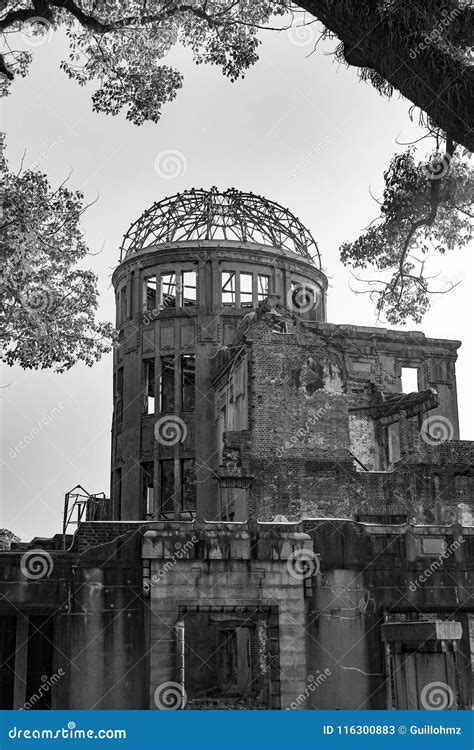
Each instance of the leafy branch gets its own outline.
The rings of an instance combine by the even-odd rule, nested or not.
[[[473,170],[469,163],[467,152],[454,144],[451,139],[444,137],[441,151],[439,132],[431,133],[437,138],[437,148],[426,160],[416,163],[413,147],[393,158],[389,168],[384,174],[385,186],[378,219],[355,241],[343,243],[341,247],[341,261],[355,269],[366,270],[369,266],[379,274],[379,278],[355,277],[369,288],[362,292],[369,294],[379,314],[384,314],[390,323],[400,323],[411,317],[418,323],[430,305],[430,294],[449,292],[455,285],[451,283],[443,291],[430,286],[431,276],[426,275],[426,261],[431,250],[443,254],[468,244],[472,238],[472,219],[471,208],[474,196]]]
[[[85,209],[83,193],[69,189],[65,183],[53,190],[44,174],[29,170],[12,173],[3,156],[3,138],[0,142],[0,172],[2,180],[0,223],[0,289],[2,297],[2,307],[0,311],[0,359],[11,365],[16,363],[26,369],[53,368],[60,373],[67,370],[80,360],[90,366],[111,349],[116,337],[111,323],[97,323],[94,316],[98,306],[97,276],[91,271],[79,268],[78,264],[88,253],[79,224],[81,216]]]

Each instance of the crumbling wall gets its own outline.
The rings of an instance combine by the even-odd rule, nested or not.
[[[339,349],[320,338],[310,342],[302,339],[299,330],[288,325],[288,334],[270,331],[264,319],[252,329],[252,381],[250,407],[250,445],[242,455],[242,462],[254,478],[250,489],[251,502],[258,518],[268,519],[280,514],[293,518],[299,516],[303,507],[316,507],[319,500],[321,513],[335,501],[337,489],[335,477],[321,476],[321,487],[316,487],[314,463],[318,463],[327,471],[329,467],[350,465],[347,397],[345,393],[344,363]],[[328,494],[328,480],[331,488]]]
[[[454,360],[459,343],[426,338],[421,334],[325,324],[304,325],[282,310],[282,322],[277,329],[270,314],[263,312],[252,322],[243,338],[248,349],[249,371],[249,428],[244,432],[233,432],[225,437],[224,450],[230,450],[242,473],[252,478],[248,501],[248,516],[265,520],[281,515],[293,520],[303,517],[353,517],[359,513],[376,514],[378,506],[396,506],[413,521],[440,522],[469,519],[472,505],[472,478],[474,463],[472,444],[457,441],[457,406],[455,402]],[[402,392],[401,369],[405,366],[416,366],[421,393],[405,400],[410,411],[406,414],[390,395]],[[396,419],[401,442],[397,455],[389,457],[387,426]],[[442,377],[450,394],[449,400],[441,398],[435,414],[431,408],[438,398],[428,389]],[[391,398],[395,406],[383,407],[386,398]],[[419,414],[412,405],[420,403]],[[439,418],[442,429],[439,441]]]

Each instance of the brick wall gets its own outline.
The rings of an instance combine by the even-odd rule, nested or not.
[[[106,550],[113,545],[115,550],[119,549],[123,553],[141,540],[140,529],[146,526],[146,522],[139,522],[135,523],[125,522],[83,522],[80,525],[74,537],[72,551],[80,553],[94,551],[103,554],[111,553],[112,549]],[[133,555],[133,548],[129,553]]]
[[[403,363],[429,361],[432,351],[439,349],[443,356],[452,356],[457,343],[425,339],[421,334],[413,340],[401,333],[354,328],[354,332],[324,324],[306,327],[288,317],[286,334],[274,332],[264,313],[249,328],[245,342],[249,350],[249,429],[241,433],[228,433],[225,446],[238,454],[243,475],[253,476],[249,496],[249,515],[265,521],[282,514],[292,520],[302,517],[352,517],[359,512],[376,512],[378,505],[402,507],[414,522],[468,522],[473,497],[474,444],[455,440],[434,445],[420,436],[420,419],[400,416],[400,459],[392,466],[386,464],[386,439],[383,425],[375,421],[368,410],[378,387],[385,393],[400,391],[400,368]],[[420,364],[421,386],[428,384],[429,367]],[[445,408],[455,422],[451,404],[441,403],[437,415]],[[352,454],[370,471],[353,461]],[[454,376],[454,366],[450,369],[452,386]]]

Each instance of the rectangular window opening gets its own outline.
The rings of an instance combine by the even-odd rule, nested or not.
[[[400,459],[400,428],[399,422],[395,422],[387,426],[387,455],[388,463],[391,465]]]
[[[146,414],[155,414],[155,362],[154,358],[151,358],[144,360],[144,381],[145,409]]]
[[[195,407],[195,355],[182,355],[181,360],[181,369],[182,411],[193,411]]]
[[[165,309],[166,308],[172,308],[176,307],[176,273],[169,273],[161,275],[161,301]]]
[[[401,367],[401,378],[402,392],[407,394],[409,393],[418,392],[418,368],[414,367]]]
[[[160,395],[160,412],[170,412],[174,411],[175,405],[175,400],[174,396],[175,392],[174,384],[175,368],[175,361],[173,356],[161,357]]]
[[[219,675],[221,684],[231,686],[237,691],[237,665],[238,661],[237,652],[237,630],[233,628],[231,629],[221,630],[219,634],[219,650],[220,664]]]
[[[222,486],[220,489],[220,501],[221,507],[220,512],[222,521],[246,521],[248,518],[248,492],[247,488],[239,487],[230,487]]]
[[[236,291],[235,282],[236,276],[235,272],[231,271],[222,271],[222,306],[235,306],[236,302]]]
[[[29,615],[27,671],[26,678],[26,701],[31,704],[30,710],[51,710],[51,690],[40,692],[38,688],[44,679],[44,675],[50,676],[53,672],[53,649],[54,635],[53,630],[54,622],[50,615]]]
[[[171,514],[172,518],[174,515],[174,500],[175,496],[174,485],[174,459],[164,459],[159,462],[159,480],[160,502],[160,514]]]
[[[219,411],[218,420],[218,445],[219,463],[222,463],[223,454],[224,446],[224,438],[227,427],[226,420],[226,415],[227,411],[226,406],[222,406],[224,407]]]
[[[258,274],[258,303],[264,300],[268,297],[269,291],[269,275],[262,275]]]
[[[153,515],[154,509],[153,486],[154,488],[154,466],[153,461],[147,461],[140,464],[142,485],[142,502],[145,513],[145,515]]]
[[[181,459],[181,510],[184,512],[190,512],[194,513],[196,510],[196,487],[195,464],[195,459]]]
[[[196,305],[197,299],[197,275],[195,271],[183,271],[181,275],[181,304],[183,307]]]
[[[115,400],[116,416],[117,420],[121,421],[123,414],[123,392],[124,374],[123,367],[116,370],[115,385]]]
[[[120,293],[120,317],[119,315],[120,322],[124,322],[128,318],[127,295],[127,290],[125,286]]]
[[[243,308],[251,308],[253,305],[253,275],[250,273],[240,273],[240,306]]]
[[[151,276],[146,278],[144,282],[144,292],[143,309],[146,311],[152,311],[157,309],[157,276]]]

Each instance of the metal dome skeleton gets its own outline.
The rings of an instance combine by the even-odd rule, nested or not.
[[[267,245],[296,253],[321,267],[320,254],[315,240],[306,228],[290,211],[263,197],[231,189],[222,192],[214,187],[209,190],[194,189],[168,197],[152,205],[131,226],[124,238],[121,248],[121,262],[138,251],[157,244],[204,240],[226,240]]]

